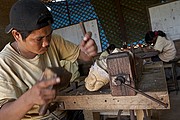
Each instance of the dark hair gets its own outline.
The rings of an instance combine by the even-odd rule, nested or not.
[[[111,53],[109,52],[113,50],[117,47],[113,44],[110,44],[107,48],[108,49],[106,49],[109,54]]]
[[[163,37],[167,37],[165,33],[163,31],[159,30],[157,31],[148,31],[145,36],[145,42],[149,44],[151,44],[154,37],[160,36]]]
[[[33,31],[25,31],[17,30],[21,35],[23,40],[27,38],[31,33]]]

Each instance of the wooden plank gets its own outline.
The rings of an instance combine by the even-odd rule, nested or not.
[[[153,92],[164,91],[168,91],[167,86],[165,75],[163,64],[162,62],[155,62],[157,63],[153,63],[145,65],[144,68],[142,75],[142,79],[139,84],[139,89],[143,90],[145,93],[146,91]]]
[[[133,109],[131,110],[138,109],[169,109],[170,107],[166,108],[163,106],[139,94],[138,94],[135,96],[120,96],[114,97],[110,94],[104,94],[102,95],[85,95],[79,96],[81,95],[75,96],[57,96],[56,101],[59,101],[64,102],[65,109],[78,109],[83,110],[81,109],[88,110],[111,110],[128,109]],[[146,93],[154,97],[159,100],[161,100],[166,103],[169,103],[169,99],[168,92],[157,92],[159,93],[153,92],[155,93]]]
[[[118,86],[117,83],[124,82],[124,83],[129,85],[135,88],[136,81],[137,79],[135,77],[135,68],[133,58],[129,53],[130,52],[121,52],[119,53],[115,53],[108,56],[107,59],[106,64],[107,62],[107,70],[109,74],[110,78],[110,84],[111,94],[114,96],[120,96],[124,95],[129,96],[135,95],[136,93],[135,91],[128,88],[120,84]],[[118,81],[117,79],[118,77]],[[117,64],[114,64],[115,63]]]
[[[144,65],[144,70],[148,69],[149,68],[153,68],[151,69],[158,68],[163,69],[163,64],[160,60],[160,62],[152,62]]]

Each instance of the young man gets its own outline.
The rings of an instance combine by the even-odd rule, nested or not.
[[[60,61],[63,60],[69,61],[72,63],[79,59],[86,61],[92,60],[90,59],[97,54],[97,47],[95,43],[91,38],[91,35],[87,33],[84,38],[81,42],[79,46],[64,40],[63,38],[57,35],[52,35],[52,31],[51,24],[53,23],[53,19],[51,14],[43,3],[38,0],[18,0],[12,7],[10,13],[10,24],[7,26],[5,31],[12,34],[15,40],[14,42],[8,43],[0,53],[0,120],[9,120],[32,119],[47,119],[49,118],[54,119],[58,117],[61,119],[66,120],[65,115],[60,111],[56,111],[52,113],[56,117],[52,117],[52,114],[46,114],[45,116],[39,116],[38,112],[39,106],[49,103],[53,101],[55,97],[56,91],[48,89],[51,86],[57,84],[61,82],[60,78],[55,77],[55,78],[49,80],[38,82],[42,74],[46,67],[61,67]]]

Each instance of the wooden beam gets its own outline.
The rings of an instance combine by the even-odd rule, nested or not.
[[[82,95],[74,96],[57,96],[56,101],[60,101],[64,103],[64,109],[68,109],[71,110],[75,109],[94,110],[111,110],[128,109],[134,110],[137,109],[169,109],[170,107],[166,108],[163,106],[139,94],[138,94],[135,96],[117,96],[115,97],[110,94],[102,94],[98,95]],[[169,99],[168,92],[156,92],[152,93],[146,93],[166,103],[169,103]]]
[[[121,32],[120,36],[122,36],[123,43],[124,42],[128,42],[127,36],[126,31],[127,33],[126,29],[126,25],[124,19],[123,13],[121,7],[121,0],[115,0],[116,5],[118,13],[119,18],[119,22],[120,26],[119,26],[121,30]]]

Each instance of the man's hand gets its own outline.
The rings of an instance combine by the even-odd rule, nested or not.
[[[0,119],[7,120],[18,120],[22,119],[27,112],[35,105],[41,105],[49,103],[55,98],[56,92],[55,90],[49,89],[49,87],[59,83],[60,81],[60,79],[56,77],[48,80],[41,81],[36,84],[30,89],[17,99],[11,102],[4,104],[0,110]]]
[[[49,80],[42,80],[36,84],[28,91],[27,92],[28,96],[29,94],[29,100],[34,103],[31,104],[33,104],[36,105],[34,104],[40,105],[47,104],[51,102],[55,99],[56,93],[57,92],[53,89],[50,89],[48,88],[56,84],[60,83],[60,78],[54,77],[56,78],[53,78]]]
[[[91,32],[87,32],[84,37],[80,44],[81,53],[80,54],[79,58],[83,60],[88,61],[92,59],[92,57],[96,56],[97,54],[97,46],[94,40],[91,38],[92,34]]]

